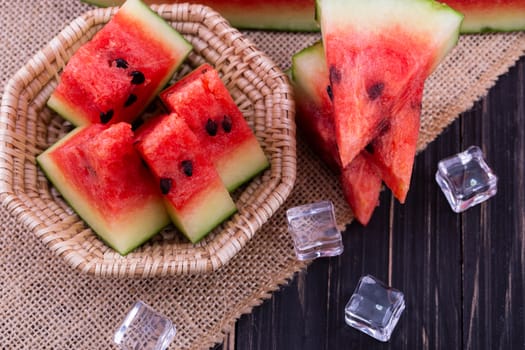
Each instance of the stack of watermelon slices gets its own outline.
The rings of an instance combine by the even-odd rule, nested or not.
[[[409,189],[419,130],[419,121],[424,84],[426,79],[457,42],[462,15],[447,6],[432,0],[317,0],[317,9],[322,35],[322,42],[295,55],[292,70],[297,93],[298,115],[298,128],[307,129],[311,140],[324,154],[323,159],[330,158],[330,163],[338,166],[345,195],[357,219],[363,224],[367,223],[377,202],[382,179],[401,203],[405,201]],[[309,73],[314,71],[320,75],[317,79]],[[335,138],[335,143],[326,141]]]
[[[183,117],[185,121],[198,138],[204,150],[213,161],[220,177],[228,190],[232,191],[269,166],[267,159],[258,141],[221,80],[217,71],[210,65],[205,63],[170,87],[160,93],[161,100],[170,111]]]
[[[137,130],[136,147],[155,176],[165,199],[169,214],[176,226],[191,242],[195,243],[202,239],[206,234],[236,211],[236,206],[228,194],[267,168],[269,163],[258,141],[222,81],[217,71],[209,64],[204,64],[159,94],[161,99],[170,111],[170,115],[163,115],[149,120]]]
[[[48,101],[48,105],[77,127],[37,157],[37,161],[46,175],[63,197],[84,221],[110,246],[123,256],[143,243],[171,222],[193,243],[197,243],[216,226],[235,213],[237,208],[229,193],[268,167],[269,163],[259,143],[214,68],[206,64],[176,83],[161,95],[171,97],[164,100],[172,113],[152,118],[134,131],[132,124],[152,99],[156,97],[191,50],[191,45],[175,30],[139,0],[128,0],[117,13],[92,39],[75,53],[62,72],[60,82]],[[170,104],[174,98],[178,99],[176,105]]]
[[[323,43],[319,42],[304,49],[293,56],[291,72],[296,100],[296,122],[304,138],[327,165],[338,174],[344,195],[358,221],[364,225],[368,223],[374,210],[377,205],[382,183],[381,178],[375,166],[366,158],[366,149],[356,156],[348,166],[342,167],[335,136],[335,128],[328,71],[324,55]]]

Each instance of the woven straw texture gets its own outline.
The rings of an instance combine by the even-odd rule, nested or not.
[[[339,225],[343,227],[352,220],[352,215],[344,202],[335,176],[324,169],[299,138],[297,142],[297,176],[293,190],[281,207],[228,263],[217,271],[204,274],[161,276],[146,278],[102,277],[83,273],[69,265],[33,233],[34,228],[22,223],[25,214],[5,205],[0,208],[0,223],[3,233],[0,246],[0,349],[111,349],[112,334],[126,311],[137,299],[141,299],[172,319],[178,327],[178,334],[171,349],[205,349],[220,341],[241,314],[249,312],[306,265],[295,260],[291,241],[286,231],[285,208],[322,199],[334,201]],[[525,32],[462,37],[456,48],[427,81],[424,99],[419,149],[420,151],[463,111],[471,107],[525,51]],[[12,2],[0,0],[3,12],[0,18],[0,49],[3,59],[0,69],[1,92],[5,99],[7,81],[70,22],[92,8],[77,1],[54,2],[41,0]],[[288,69],[292,53],[319,39],[319,34],[243,32],[246,37],[283,69]],[[11,143],[23,144],[26,139],[14,137]],[[3,168],[0,172],[1,183],[8,181]],[[40,99],[32,108],[44,103]],[[51,118],[48,112],[43,112],[46,118]],[[40,182],[29,178],[28,183]]]

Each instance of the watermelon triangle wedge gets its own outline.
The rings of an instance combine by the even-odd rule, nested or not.
[[[320,23],[333,100],[337,143],[343,167],[347,165],[376,138],[384,141],[373,143],[373,159],[381,166],[383,179],[389,188],[395,189],[394,194],[400,201],[404,202],[409,185],[419,128],[419,117],[424,81],[456,44],[463,16],[448,6],[432,0],[317,0],[317,16]],[[388,147],[399,144],[404,145],[397,150]]]
[[[346,167],[342,168],[339,159],[339,155],[335,138],[335,129],[332,103],[330,99],[328,71],[325,61],[323,43],[319,42],[296,53],[292,58],[291,72],[297,108],[296,119],[297,126],[305,140],[317,155],[323,160],[325,164],[338,173],[343,194],[355,217],[363,226],[367,225],[378,203],[382,184],[381,178],[372,160],[365,156],[367,152],[363,151],[352,160]]]

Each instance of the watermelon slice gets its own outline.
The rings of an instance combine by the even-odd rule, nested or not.
[[[376,168],[365,156],[366,151],[363,151],[350,162],[346,167],[342,169],[335,139],[335,129],[332,104],[330,96],[329,74],[324,55],[323,44],[319,42],[302,50],[292,57],[292,77],[296,100],[296,122],[297,126],[305,137],[304,138],[329,166],[337,170],[345,198],[356,218],[362,225],[367,225],[376,206],[378,205],[382,182]]]
[[[465,17],[461,28],[461,32],[466,33],[473,33],[499,31],[508,31],[525,30],[525,1],[521,0],[442,0],[442,2],[447,4],[456,10],[464,14]]]
[[[401,110],[405,116],[412,109],[418,109],[421,102],[421,92],[426,78],[457,43],[462,15],[443,4],[430,0],[381,0],[369,1],[347,0],[318,0],[317,5],[333,97],[336,138],[343,166],[347,165],[364,148],[377,137],[388,138],[404,146],[399,149],[374,146],[374,155],[383,154],[381,158],[373,156],[379,162],[395,158],[396,162],[382,164],[382,177],[388,187],[395,190],[394,195],[403,203],[409,186],[419,126],[419,118],[407,118],[414,123],[410,125],[394,119]],[[402,179],[404,184],[392,183],[391,178]],[[396,177],[387,173],[403,172]],[[391,153],[407,153],[403,155],[387,155]],[[400,128],[392,127],[400,124]],[[385,145],[393,145],[385,141]]]
[[[130,122],[135,119],[168,81],[191,50],[191,45],[167,23],[139,0],[128,0],[111,20],[87,43],[78,49],[68,62],[60,77],[60,82],[48,101],[48,106],[75,125],[84,125],[92,123],[116,123],[120,121]]]
[[[190,3],[198,3],[212,7],[219,12],[236,27],[247,29],[260,29],[294,31],[318,31],[319,27],[315,21],[315,0],[209,0],[191,0]],[[519,0],[440,0],[465,15],[461,28],[461,33],[473,33],[499,31],[508,31],[525,30],[525,1]],[[99,6],[113,6],[122,4],[124,0],[84,0],[87,2]],[[146,4],[163,3],[172,3],[187,2],[184,0],[145,0]]]
[[[214,68],[208,64],[204,64],[161,93],[160,97],[169,110],[176,113],[182,117],[196,135],[203,149],[215,165],[219,175],[230,192],[268,167],[269,163],[258,141]]]
[[[148,4],[173,3],[182,3],[186,2],[205,5],[210,7],[217,11],[230,22],[232,26],[247,29],[261,29],[291,31],[318,31],[319,28],[315,20],[314,6],[315,0],[189,0],[144,0]],[[121,5],[124,0],[86,0],[84,1],[102,7]]]
[[[108,127],[101,124],[81,127],[75,129],[37,157],[37,161],[47,176],[64,198],[85,222],[110,246],[123,256],[147,240],[171,222],[164,207],[162,197],[149,171],[145,168],[139,155],[133,146],[134,136],[128,123],[118,123]]]
[[[195,135],[181,117],[173,113],[166,116],[161,116],[151,119],[137,129],[135,146],[156,178],[156,183],[164,196],[166,206],[171,218],[175,225],[192,243],[196,243],[200,240],[216,226],[230,216],[236,211],[236,207],[210,160],[208,155],[203,149]]]

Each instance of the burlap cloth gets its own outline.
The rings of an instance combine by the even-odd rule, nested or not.
[[[114,331],[126,311],[137,299],[141,299],[172,319],[179,330],[172,349],[205,349],[222,340],[224,336],[235,324],[235,320],[270,296],[272,292],[292,278],[305,265],[295,260],[291,241],[286,230],[284,210],[292,206],[327,198],[335,203],[338,222],[342,228],[352,220],[352,215],[343,200],[336,178],[323,168],[302,142],[298,139],[298,167],[296,184],[293,192],[283,207],[230,263],[216,273],[192,276],[144,279],[121,279],[99,278],[82,274],[72,269],[50,251],[25,227],[13,219],[3,206],[0,210],[1,237],[0,242],[0,349],[94,349],[113,348],[111,339]],[[418,149],[421,150],[463,111],[468,110],[525,51],[525,33],[462,36],[457,47],[427,82],[423,104],[421,131]],[[68,23],[90,7],[77,1],[14,1],[0,0],[0,24],[1,90],[9,78]],[[291,54],[320,38],[318,34],[302,34],[247,32],[246,35],[284,69],[289,67]]]

